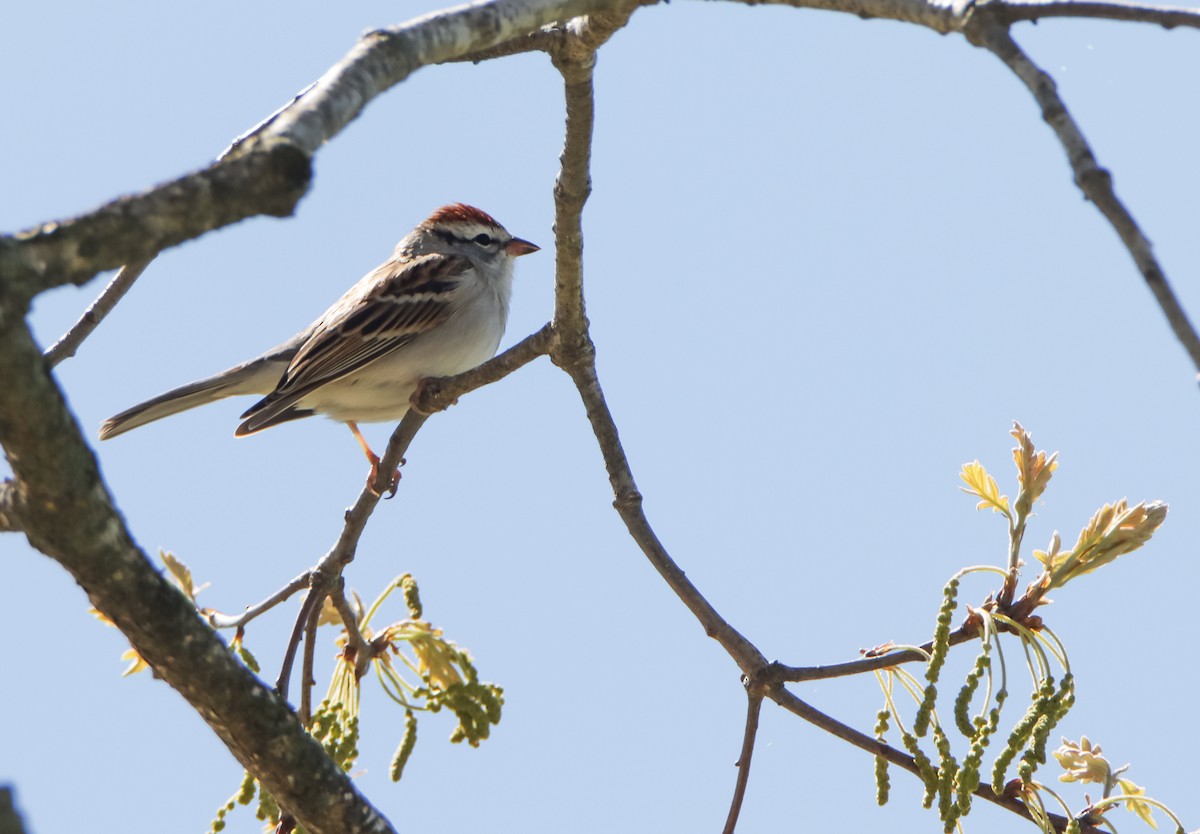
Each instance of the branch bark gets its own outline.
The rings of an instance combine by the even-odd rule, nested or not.
[[[556,185],[556,284],[554,321],[490,363],[450,380],[427,380],[414,398],[414,409],[395,431],[379,470],[388,478],[428,414],[546,352],[569,374],[580,394],[606,465],[616,507],[634,540],[706,631],[723,646],[755,687],[751,695],[739,782],[727,828],[731,831],[744,790],[762,690],[783,707],[852,743],[915,772],[910,758],[817,712],[783,688],[780,683],[861,672],[919,658],[900,654],[809,670],[767,663],[759,649],[719,615],[673,560],[652,529],[598,378],[583,293],[583,209],[590,193],[590,154],[594,112],[592,81],[596,49],[626,23],[638,4],[608,0],[499,0],[428,15],[407,24],[370,33],[319,80],[247,134],[206,169],[111,203],[91,213],[0,239],[0,376],[8,386],[0,403],[0,436],[16,478],[0,486],[0,530],[23,530],[33,545],[64,565],[156,671],[200,713],[248,770],[310,831],[389,831],[389,827],[305,732],[285,702],[252,677],[132,542],[47,366],[76,348],[87,330],[42,358],[23,320],[33,295],[128,263],[129,273],[163,249],[249,216],[290,214],[311,180],[311,157],[359,115],[371,100],[424,65],[539,49],[549,52],[565,81],[567,121],[561,173]],[[955,0],[944,4],[912,0],[766,0],[910,22],[942,32],[960,32],[998,56],[1029,88],[1067,153],[1078,184],[1117,230],[1190,357],[1200,370],[1200,340],[1169,285],[1144,233],[1121,202],[1055,90],[1053,80],[1024,55],[1007,30],[1013,21],[1066,15],[1143,21],[1165,26],[1200,26],[1200,12],[1124,3]],[[299,631],[350,561],[379,496],[364,488],[333,548],[305,578],[312,586]],[[299,589],[295,581],[274,597],[224,624],[242,625]],[[980,794],[1027,817],[1024,807],[981,788]]]
[[[152,260],[140,260],[124,265],[118,273],[72,327],[53,345],[45,351],[45,356],[52,367],[73,356],[83,341],[91,335],[103,320],[127,292]]]
[[[1044,121],[1051,127],[1065,152],[1079,188],[1107,219],[1129,252],[1171,327],[1196,369],[1200,373],[1200,338],[1169,283],[1164,270],[1153,254],[1152,245],[1122,201],[1116,196],[1110,172],[1099,164],[1090,146],[1059,95],[1054,80],[1031,60],[1013,39],[1006,24],[984,17],[974,23],[966,33],[972,42],[991,51],[1024,83],[1039,105]]]
[[[0,377],[6,381],[0,404],[0,440],[14,473],[12,506],[31,545],[60,563],[85,590],[94,606],[118,626],[141,656],[199,713],[244,767],[256,775],[265,787],[314,834],[345,832],[385,832],[393,830],[303,728],[288,705],[241,664],[202,619],[190,601],[160,574],[135,544],[99,475],[98,467],[23,319],[24,300],[7,286],[0,286]]]
[[[15,806],[12,789],[4,785],[0,790],[0,834],[26,834],[26,829],[22,819]]]
[[[83,284],[102,271],[154,257],[159,251],[254,215],[289,216],[311,182],[311,161],[317,150],[359,116],[369,102],[423,66],[452,60],[537,32],[542,26],[595,12],[615,13],[635,6],[627,0],[494,0],[425,15],[405,24],[368,33],[324,76],[242,137],[206,168],[135,195],[127,195],[85,215],[41,225],[21,233],[0,236],[0,274],[14,296],[27,301],[39,292],[66,284]]]
[[[101,271],[115,269],[134,262],[150,260],[162,250],[255,215],[288,216],[307,189],[312,175],[309,157],[288,142],[262,146],[238,158],[222,161],[139,194],[123,196],[87,214],[61,221],[51,221],[21,233],[0,236],[0,274],[9,296],[18,302],[12,309],[24,309],[36,293],[67,284],[83,285]]]
[[[305,571],[267,599],[253,606],[248,607],[241,615],[228,615],[213,611],[207,612],[207,618],[211,626],[217,629],[242,628],[257,617],[285,601],[309,584],[311,571]]]
[[[993,9],[989,3],[989,13],[996,22],[1010,23],[1060,17],[1103,19],[1118,21],[1148,23],[1170,29],[1177,26],[1200,28],[1200,10],[1194,9],[1110,0],[1103,2],[1091,2],[1087,0],[1004,0]]]
[[[723,830],[724,834],[734,834],[748,783],[749,774],[760,718],[763,693],[754,687],[748,687],[747,698],[747,711],[741,752],[737,761],[738,775],[729,813]]]
[[[785,709],[858,748],[875,755],[881,756],[889,762],[919,776],[919,769],[912,757],[878,740],[836,720],[808,704],[783,687],[768,689],[766,695]],[[1025,805],[1019,800],[995,794],[988,785],[980,785],[973,794],[1029,820],[1033,819]],[[1057,830],[1064,831],[1069,821],[1066,817],[1056,814],[1047,814]],[[1102,834],[1102,830],[1086,824],[1081,824],[1081,834]]]

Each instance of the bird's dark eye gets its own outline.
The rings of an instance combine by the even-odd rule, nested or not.
[[[489,235],[485,233],[481,233],[473,238],[473,242],[481,246],[490,246],[493,242],[493,238]]]

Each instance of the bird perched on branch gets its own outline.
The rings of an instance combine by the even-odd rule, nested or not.
[[[102,441],[142,425],[228,396],[257,394],[263,397],[246,411],[234,435],[243,436],[292,420],[321,413],[348,425],[372,465],[368,483],[374,482],[380,460],[361,435],[357,422],[399,421],[410,408],[410,398],[422,378],[457,375],[494,356],[507,323],[515,258],[540,250],[536,245],[508,233],[498,222],[481,210],[460,203],[440,207],[400,241],[389,259],[366,275],[305,330],[255,359],[148,400],[106,420],[99,432]]]

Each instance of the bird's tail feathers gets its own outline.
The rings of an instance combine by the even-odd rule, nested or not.
[[[314,413],[308,409],[297,408],[295,404],[316,386],[307,386],[280,396],[274,391],[249,408],[240,417],[244,420],[235,431],[235,436],[246,436],[285,422],[310,416]]]
[[[282,367],[264,357],[207,378],[179,387],[130,408],[106,420],[100,428],[99,439],[106,440],[143,425],[230,396],[253,394],[264,394],[272,390],[282,372]]]

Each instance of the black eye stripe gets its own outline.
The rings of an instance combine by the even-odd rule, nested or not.
[[[449,243],[473,243],[477,245],[487,247],[496,244],[498,239],[487,233],[480,233],[469,239],[461,237],[447,230],[441,229],[433,229],[434,233],[439,237]]]

